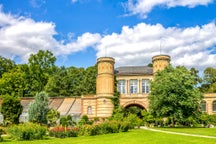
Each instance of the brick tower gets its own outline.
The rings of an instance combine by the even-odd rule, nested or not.
[[[152,58],[153,68],[153,74],[155,74],[158,70],[162,70],[167,66],[170,64],[170,56],[166,55],[157,55]]]
[[[96,88],[97,106],[97,117],[110,117],[112,114],[114,106],[110,98],[112,98],[114,94],[114,65],[115,61],[113,58],[109,57],[102,57],[97,59],[98,71],[98,73],[96,83]]]

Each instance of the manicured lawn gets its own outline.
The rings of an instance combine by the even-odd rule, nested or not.
[[[212,136],[216,136],[216,128],[154,128],[157,129],[167,131],[179,132],[186,133],[194,134],[205,135]]]
[[[204,138],[177,135],[161,133],[159,132],[153,132],[148,130],[138,129],[136,130],[132,130],[128,132],[125,133],[111,134],[104,135],[94,136],[78,137],[74,138],[67,138],[63,139],[51,138],[47,140],[29,141],[18,141],[20,142],[7,140],[6,142],[1,142],[7,144],[7,143],[14,144],[214,144],[216,143],[216,139]],[[214,129],[214,134],[216,130],[216,129]],[[208,133],[207,131],[203,133]],[[212,129],[207,129],[210,130]]]

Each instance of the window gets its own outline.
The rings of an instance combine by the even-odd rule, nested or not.
[[[121,94],[125,94],[126,93],[125,86],[126,88],[125,81],[126,80],[119,80],[118,83],[118,90]]]
[[[145,79],[143,80],[142,81],[142,93],[149,93],[150,89],[149,82],[149,80]]]
[[[203,101],[201,103],[201,110],[204,112],[206,112],[206,103],[207,102]]]
[[[138,81],[136,80],[130,80],[130,93],[133,94],[137,93],[138,91]]]
[[[216,112],[216,101],[213,101],[213,106],[212,104],[213,112]]]
[[[92,114],[92,107],[90,106],[88,106],[87,110],[87,114],[90,115]]]

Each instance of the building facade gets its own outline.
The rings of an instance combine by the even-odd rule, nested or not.
[[[82,115],[87,115],[91,118],[96,117],[107,117],[111,116],[113,109],[113,105],[110,99],[113,95],[114,91],[114,77],[115,75],[118,82],[118,90],[120,93],[120,105],[126,108],[132,106],[137,106],[148,111],[149,104],[148,95],[150,91],[150,81],[154,79],[154,74],[158,71],[163,69],[170,64],[171,58],[167,55],[157,55],[152,58],[152,67],[146,66],[137,66],[119,67],[114,70],[114,59],[109,57],[105,57],[99,58],[97,62],[98,66],[97,87],[96,85],[97,93],[95,96],[82,96]],[[203,112],[210,114],[216,114],[216,93],[210,94],[204,94],[204,98],[201,104]]]

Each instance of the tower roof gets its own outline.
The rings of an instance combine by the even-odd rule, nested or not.
[[[115,75],[153,75],[153,69],[152,67],[144,66],[127,66],[123,67],[119,67],[115,69]]]

